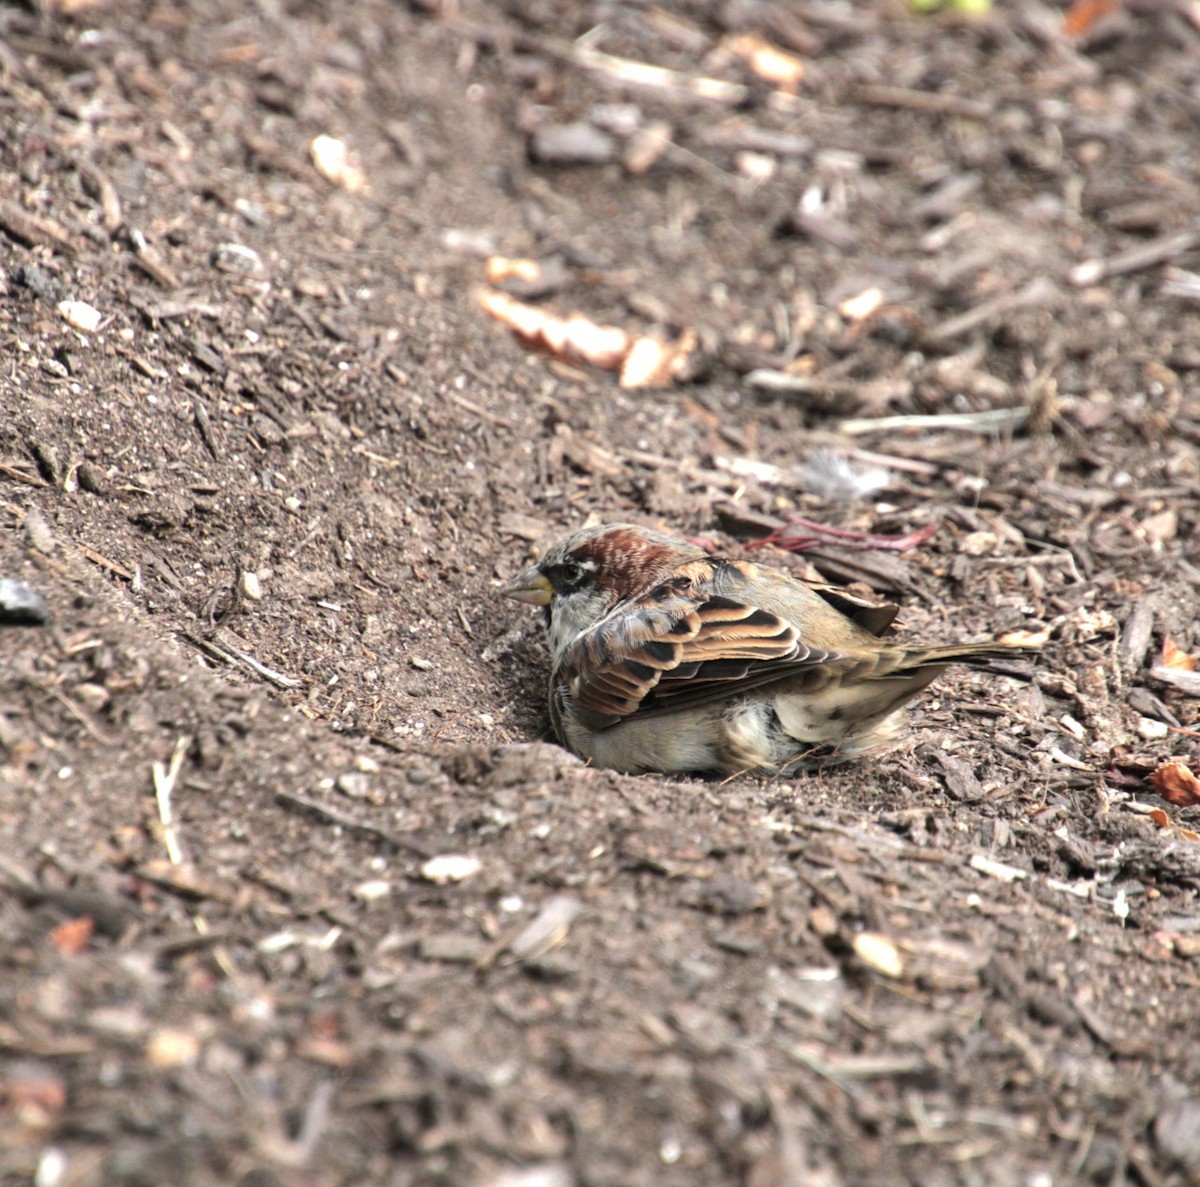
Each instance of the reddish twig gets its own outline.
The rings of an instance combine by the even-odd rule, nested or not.
[[[833,544],[847,549],[864,551],[875,550],[902,552],[919,547],[936,534],[937,525],[930,525],[900,536],[889,536],[838,529],[798,516],[793,516],[782,526],[767,536],[747,543],[746,548],[753,548],[771,544],[788,551],[802,552],[824,545]]]

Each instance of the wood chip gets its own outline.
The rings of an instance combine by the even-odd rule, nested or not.
[[[1011,883],[1028,877],[1028,873],[1023,869],[1000,862],[981,854],[974,854],[971,858],[969,864],[972,869],[998,880]]]
[[[1158,664],[1151,668],[1149,674],[1151,680],[1170,687],[1191,697],[1200,697],[1200,672]]]
[[[317,169],[325,178],[349,192],[360,192],[366,188],[366,178],[357,154],[350,149],[344,141],[322,134],[314,137],[309,147],[310,158]]]
[[[560,895],[552,898],[545,903],[537,916],[516,935],[508,945],[509,950],[520,959],[528,959],[540,956],[561,944],[566,938],[571,924],[583,909],[583,904],[575,897]]]
[[[7,232],[11,237],[31,246],[46,246],[73,258],[77,253],[73,240],[67,231],[55,221],[32,214],[10,201],[0,199],[0,228]]]
[[[794,95],[805,75],[805,63],[796,55],[783,50],[758,35],[747,33],[732,36],[725,41],[723,48],[743,61],[758,78],[776,87],[785,93]]]
[[[74,328],[86,333],[93,333],[99,328],[104,316],[95,308],[86,302],[74,300],[64,300],[58,304],[57,308],[60,315]]]
[[[991,120],[995,109],[991,103],[969,99],[957,94],[915,90],[894,86],[878,84],[864,84],[853,88],[853,98],[858,102],[875,106],[887,107],[985,121]]]
[[[535,161],[548,164],[571,165],[594,165],[603,164],[616,159],[618,146],[614,138],[585,120],[567,124],[542,126],[534,131],[529,141],[529,156]]]
[[[869,967],[887,977],[897,979],[903,977],[905,969],[905,962],[895,943],[889,938],[881,934],[872,932],[861,932],[853,937],[852,947],[856,955]]]

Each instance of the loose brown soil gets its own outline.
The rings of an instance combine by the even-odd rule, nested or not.
[[[1171,754],[1198,768],[1196,674],[1162,666],[1164,640],[1200,652],[1199,33],[1184,4],[1129,3],[1071,41],[1056,7],[1016,0],[981,20],[913,16],[901,3],[513,4],[44,2],[0,11],[0,572],[48,600],[49,624],[0,628],[0,1183],[418,1185],[1179,1184],[1200,1182],[1200,810],[1161,801],[1149,776]],[[952,674],[922,699],[901,752],[791,782],[636,779],[588,769],[543,740],[546,656],[534,615],[493,595],[534,546],[594,517],[642,519],[737,549],[791,512],[848,530],[901,534],[936,523],[934,539],[905,555],[837,550],[774,560],[865,583],[901,602],[904,636],[932,641],[1047,630],[1046,648],[1025,676]],[[478,308],[488,254],[556,261],[545,308],[698,344],[668,390],[624,390],[604,371],[527,352]],[[819,448],[890,456],[887,488],[847,498],[799,467]],[[796,95],[779,94],[737,55],[737,35],[763,37],[805,63]],[[367,186],[349,189],[316,171],[309,144],[325,133],[356,152]],[[898,421],[851,436],[847,421],[1001,411],[991,427]],[[614,57],[678,71],[666,88],[621,83]],[[69,325],[64,299],[99,310],[94,332]],[[700,99],[683,82],[698,76],[742,88]],[[474,858],[441,881],[429,858]],[[794,391],[764,389],[760,371],[789,374]]]

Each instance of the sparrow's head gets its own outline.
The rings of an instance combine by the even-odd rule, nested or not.
[[[582,529],[550,547],[540,561],[502,587],[501,594],[546,608],[548,633],[552,652],[556,657],[570,641],[605,617],[617,605],[637,597],[665,579],[679,564],[705,556],[703,550],[681,539],[638,526],[617,523]]]

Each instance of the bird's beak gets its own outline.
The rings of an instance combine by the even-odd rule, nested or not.
[[[536,564],[514,578],[501,587],[500,594],[528,604],[545,606],[550,603],[552,595],[552,586]]]

